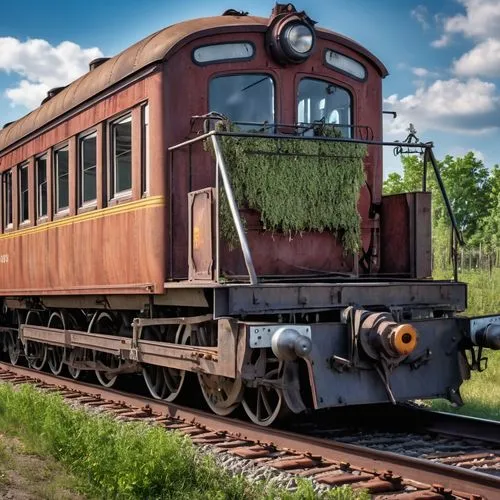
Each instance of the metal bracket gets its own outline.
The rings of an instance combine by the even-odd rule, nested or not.
[[[252,348],[266,348],[271,347],[271,340],[274,333],[279,329],[288,327],[295,330],[300,334],[311,339],[311,327],[307,325],[301,325],[293,324],[289,325],[283,324],[276,324],[270,325],[249,326],[249,346]]]

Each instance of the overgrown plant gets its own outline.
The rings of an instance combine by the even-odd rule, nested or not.
[[[332,231],[340,236],[346,252],[356,252],[360,244],[360,217],[357,206],[360,190],[365,180],[363,162],[368,148],[362,144],[307,139],[298,137],[289,139],[273,137],[269,138],[222,136],[219,141],[230,179],[236,203],[240,209],[248,208],[258,211],[264,230],[289,234],[311,231]],[[238,238],[227,200],[223,194],[220,201],[220,227],[222,237],[233,247],[238,244]],[[338,137],[338,132],[334,127],[321,124],[313,130],[317,137]],[[215,130],[238,132],[238,128],[228,121],[220,121]]]

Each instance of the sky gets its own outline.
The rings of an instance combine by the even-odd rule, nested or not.
[[[396,111],[398,116],[395,120],[387,114],[384,118],[384,140],[404,140],[409,123],[413,123],[421,140],[434,142],[437,158],[448,154],[460,156],[471,150],[489,167],[500,162],[500,0],[296,0],[295,7],[304,11],[321,26],[351,37],[374,53],[387,67],[390,73],[383,83],[384,109]],[[229,7],[267,17],[275,3],[271,0],[88,0],[84,3],[65,0],[25,0],[21,2],[4,1],[0,21],[0,126],[22,116],[39,105],[48,89],[67,84],[88,70],[88,62],[97,57],[114,55],[154,31],[183,20],[220,14]],[[392,171],[400,171],[399,161],[388,150],[385,159],[385,175]]]

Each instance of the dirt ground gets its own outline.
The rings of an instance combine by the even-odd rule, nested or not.
[[[63,467],[51,458],[39,456],[30,452],[19,439],[6,436],[0,433],[0,499],[25,500],[37,500],[41,499],[52,500],[85,500],[84,496],[76,492],[76,480],[65,471]]]

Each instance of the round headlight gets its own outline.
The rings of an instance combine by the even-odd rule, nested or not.
[[[314,42],[314,34],[310,27],[304,24],[294,23],[285,28],[283,36],[283,42],[287,44],[289,49],[299,55],[304,56],[308,54],[312,50]]]
[[[280,64],[284,65],[289,64],[299,64],[305,62],[311,55],[315,49],[316,36],[312,21],[301,13],[292,12],[288,14],[276,16],[270,25],[266,35],[266,44],[275,60]]]

